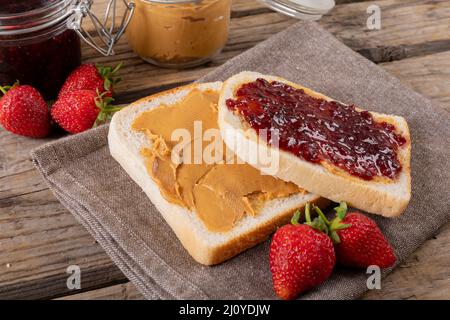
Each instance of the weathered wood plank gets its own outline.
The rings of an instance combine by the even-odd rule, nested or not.
[[[330,15],[321,20],[320,24],[351,48],[361,53],[368,58],[376,63],[403,59],[409,57],[445,51],[449,50],[450,40],[448,36],[450,29],[450,2],[445,0],[427,1],[404,1],[390,0],[388,1],[373,1],[337,6]],[[369,4],[374,4],[379,6],[381,10],[381,30],[368,30],[366,24],[368,16],[366,12]]]
[[[115,283],[126,280],[124,276],[96,242],[65,208],[57,201],[49,189],[46,189],[0,200],[0,299],[11,298],[30,299],[56,296],[70,293],[66,285],[67,276],[66,270],[69,265],[78,265],[82,271],[83,289],[88,289],[111,282]]]
[[[394,62],[395,63],[386,63],[380,64],[384,69],[393,74],[418,92],[438,103],[440,103],[443,108],[450,112],[450,51],[421,57],[412,58]]]
[[[127,282],[127,283],[111,286],[99,289],[93,290],[78,294],[66,296],[58,299],[59,300],[143,300],[144,298],[142,295],[131,282]]]

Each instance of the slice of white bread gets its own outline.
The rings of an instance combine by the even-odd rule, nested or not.
[[[132,131],[131,126],[135,118],[142,112],[163,105],[170,105],[179,101],[195,88],[202,90],[221,90],[222,82],[195,84],[174,89],[139,100],[114,115],[111,122],[108,136],[110,153],[130,176],[143,190],[173,230],[183,245],[193,258],[201,264],[210,265],[220,263],[265,240],[279,226],[288,222],[295,210],[302,209],[307,202],[315,203],[320,206],[326,206],[330,201],[309,193],[295,194],[284,198],[267,201],[260,212],[256,216],[246,215],[229,231],[220,233],[211,232],[204,225],[195,212],[189,211],[182,207],[168,202],[161,194],[159,188],[147,172],[144,159],[139,152],[143,146],[150,146],[147,137],[142,133]]]
[[[384,179],[367,181],[343,172],[339,169],[329,170],[320,164],[315,164],[304,160],[289,152],[272,148],[262,139],[258,139],[258,133],[248,125],[240,114],[230,111],[226,105],[227,99],[235,99],[237,90],[244,84],[263,78],[270,82],[275,81],[285,83],[296,88],[302,89],[309,95],[331,101],[332,99],[302,86],[291,82],[279,77],[265,75],[253,72],[242,72],[230,78],[224,83],[219,101],[219,124],[222,136],[228,147],[236,153],[238,157],[264,172],[269,173],[265,167],[251,156],[251,150],[258,150],[263,153],[274,152],[279,156],[279,166],[277,172],[270,171],[270,173],[286,181],[290,181],[307,190],[336,202],[345,201],[350,205],[368,212],[389,217],[398,216],[404,211],[411,197],[411,187],[410,164],[411,142],[407,123],[403,117],[370,112],[376,121],[385,121],[395,125],[397,132],[406,138],[407,142],[398,151],[399,160],[402,166],[402,170],[394,180]]]

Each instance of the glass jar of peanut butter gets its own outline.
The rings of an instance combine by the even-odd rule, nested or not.
[[[230,16],[231,0],[193,0],[189,1],[183,0],[135,0],[135,13],[126,31],[129,43],[135,52],[146,61],[161,67],[178,68],[191,67],[205,63],[222,50],[228,38]]]

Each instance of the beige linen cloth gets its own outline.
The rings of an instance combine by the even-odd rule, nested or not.
[[[109,154],[107,142],[107,125],[93,130],[53,142],[34,151],[32,156],[39,170],[57,197],[87,229],[124,273],[148,299],[274,299],[268,260],[269,240],[218,266],[208,267],[196,263],[187,253],[150,201]],[[249,70],[278,75],[316,90],[345,103],[354,103],[370,110],[403,116],[408,120],[412,136],[412,200],[406,212],[400,218],[388,219],[373,216],[393,246],[400,262],[404,260],[426,240],[436,234],[438,228],[450,219],[450,122],[448,113],[403,85],[395,78],[344,45],[315,23],[300,22],[295,25],[226,63],[199,81],[222,80],[240,71]],[[337,267],[332,277],[322,285],[301,297],[308,299],[355,299],[367,290],[365,270],[351,270]]]

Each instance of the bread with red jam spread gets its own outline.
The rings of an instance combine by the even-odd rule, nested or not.
[[[144,98],[123,109],[114,115],[110,125],[108,139],[110,152],[113,157],[144,192],[161,214],[190,255],[198,262],[205,265],[211,265],[220,263],[265,240],[276,228],[285,224],[290,220],[294,211],[303,209],[307,202],[313,203],[321,207],[327,206],[330,201],[316,195],[302,191],[283,198],[268,200],[264,202],[257,215],[254,216],[247,214],[234,224],[233,228],[225,232],[214,232],[207,229],[197,213],[167,200],[163,195],[158,185],[149,175],[146,168],[145,160],[140,151],[144,147],[148,147],[151,143],[144,133],[132,131],[132,123],[142,113],[161,106],[171,106],[182,100],[193,90],[219,92],[222,85],[221,81],[212,83],[194,84],[173,89]]]
[[[347,105],[312,90],[279,77],[265,75],[254,72],[242,72],[224,81],[219,101],[219,125],[224,142],[242,159],[263,172],[294,183],[312,193],[317,194],[336,202],[345,201],[352,206],[371,213],[392,217],[400,215],[408,205],[411,195],[411,184],[410,165],[411,143],[408,125],[403,117],[366,111],[353,105]],[[258,154],[269,154],[276,159],[276,171],[273,165],[269,166],[254,154],[256,149]],[[267,129],[264,137],[260,137],[261,129]]]

